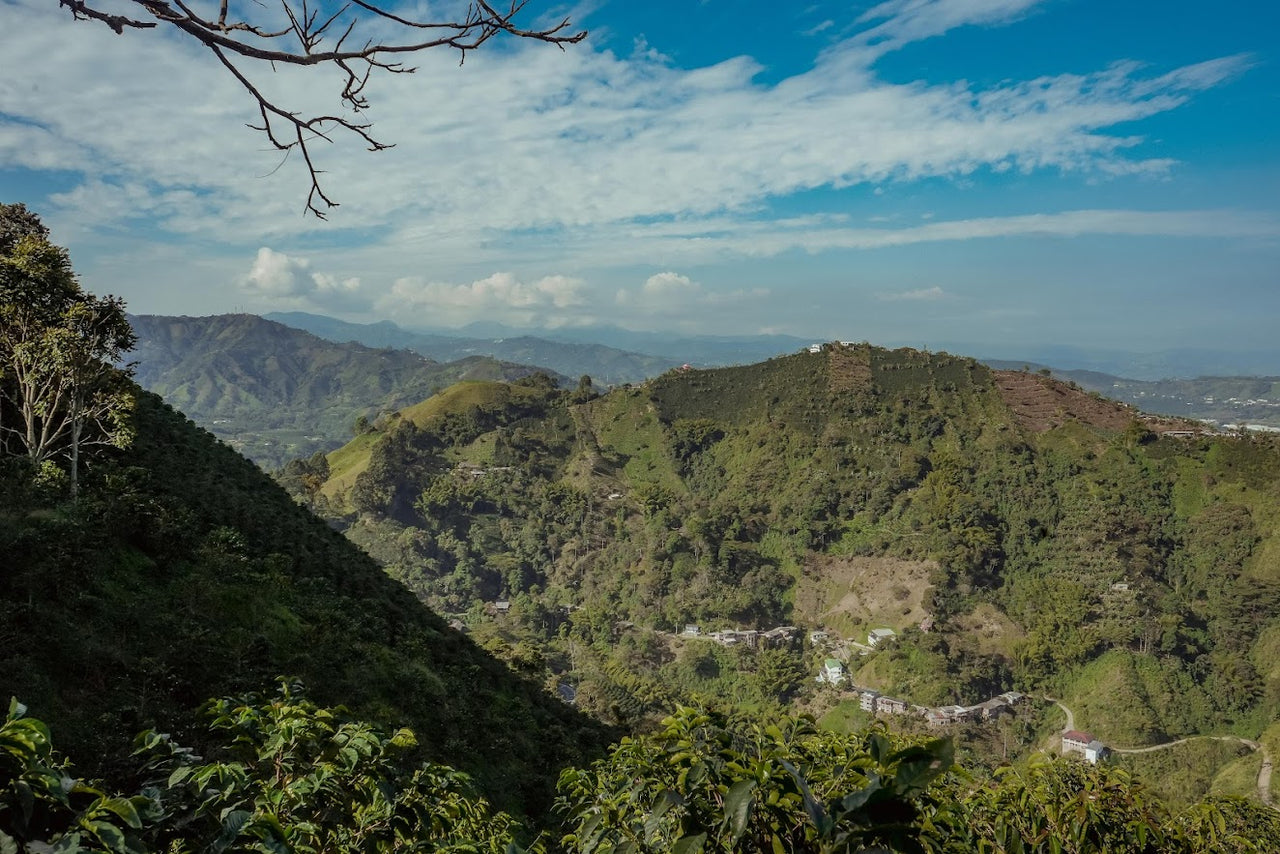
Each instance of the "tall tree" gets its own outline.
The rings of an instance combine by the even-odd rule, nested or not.
[[[73,497],[78,489],[81,450],[90,445],[125,445],[131,438],[126,418],[133,402],[126,372],[113,366],[134,344],[135,336],[125,316],[123,300],[110,296],[99,298],[80,289],[66,250],[49,243],[40,220],[20,205],[0,205],[0,378],[0,452],[26,456],[35,468],[60,455],[68,459]]]

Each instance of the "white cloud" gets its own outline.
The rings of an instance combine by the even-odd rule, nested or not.
[[[645,299],[660,301],[695,295],[701,292],[701,287],[686,276],[669,271],[650,276],[645,282],[642,288]]]
[[[625,312],[627,319],[647,323],[658,321],[686,328],[694,328],[702,323],[702,317],[706,309],[715,308],[719,310],[738,309],[767,298],[771,292],[765,288],[717,290],[708,289],[684,275],[671,271],[665,271],[651,276],[637,289],[622,288],[617,291],[614,302]]]
[[[622,57],[581,44],[563,53],[539,44],[516,43],[472,55],[461,69],[452,53],[435,51],[416,57],[417,74],[381,77],[370,89],[375,133],[397,147],[372,156],[356,140],[342,137],[315,150],[327,189],[342,203],[328,226],[302,216],[307,181],[296,156],[272,174],[281,158],[243,125],[255,120],[250,102],[237,85],[194,47],[160,32],[114,34],[91,22],[75,23],[42,0],[9,3],[0,48],[7,61],[0,94],[8,119],[0,118],[0,166],[47,168],[54,162],[95,165],[84,187],[131,188],[107,211],[76,190],[57,197],[85,226],[109,227],[125,215],[157,218],[166,230],[242,244],[351,229],[421,235],[421,247],[391,247],[408,259],[415,249],[456,246],[460,255],[514,232],[642,222],[664,217],[692,219],[757,209],[768,200],[811,189],[971,175],[979,170],[1072,170],[1095,175],[1167,171],[1169,159],[1128,155],[1141,137],[1108,129],[1172,109],[1247,66],[1247,57],[1228,57],[1145,78],[1133,62],[1082,75],[1065,74],[980,88],[948,80],[897,85],[878,79],[871,64],[885,49],[970,24],[999,24],[1035,9],[1037,0],[892,0],[868,12],[860,29],[818,58],[813,69],[765,86],[756,81],[760,66],[747,56],[685,70],[650,49]],[[290,106],[331,110],[337,93],[316,70],[258,70],[256,80]],[[45,62],[51,45],[59,45],[59,63]],[[189,195],[182,205],[168,199],[175,191]]]
[[[945,299],[949,296],[940,286],[893,293],[881,293],[878,298],[883,301],[935,301]]]
[[[848,46],[876,56],[910,43],[938,36],[962,26],[1003,24],[1022,16],[1034,7],[1045,4],[1045,0],[889,0],[870,9],[859,18],[860,24],[880,23],[862,31],[849,40]]]
[[[378,308],[413,325],[445,325],[487,320],[524,325],[558,326],[592,321],[585,281],[561,275],[547,276],[526,284],[509,272],[498,272],[488,277],[464,284],[429,281],[414,277],[404,277],[395,281],[390,292],[378,302]]]
[[[874,65],[888,51],[970,25],[997,25],[1037,12],[1048,0],[893,0],[873,8],[860,23],[820,28],[825,49],[808,69],[780,79],[749,56],[689,70],[645,44],[625,56],[585,43],[565,51],[511,41],[474,53],[460,69],[452,53],[423,53],[417,74],[375,79],[369,91],[375,132],[397,147],[375,155],[342,136],[314,151],[328,188],[342,204],[324,224],[302,215],[307,183],[296,156],[285,162],[243,125],[257,120],[244,93],[201,51],[159,31],[116,36],[100,26],[73,22],[45,0],[7,0],[0,36],[0,169],[60,170],[48,220],[59,232],[97,250],[94,290],[119,292],[136,304],[148,287],[172,314],[185,310],[172,283],[175,269],[212,311],[218,283],[240,282],[242,297],[273,305],[378,313],[414,326],[492,319],[520,325],[581,323],[625,311],[641,325],[689,324],[712,318],[726,330],[739,320],[778,322],[802,309],[798,286],[724,288],[710,266],[725,261],[1011,237],[1136,236],[1276,240],[1280,229],[1274,214],[1235,210],[1071,210],[1041,213],[1025,197],[1003,196],[990,210],[1014,215],[912,221],[913,211],[894,208],[921,179],[942,178],[952,186],[981,187],[987,173],[1070,173],[1083,180],[1179,173],[1168,152],[1145,138],[1143,120],[1172,110],[1248,68],[1253,59],[1238,55],[1157,71],[1133,61],[984,85],[936,77],[895,84]],[[257,69],[257,80],[291,106],[333,108],[336,91],[311,71]],[[851,215],[804,214],[804,193],[846,187]],[[176,247],[152,264],[144,246]],[[786,220],[770,216],[776,202],[799,213]],[[156,243],[142,226],[153,222],[169,234]],[[917,203],[951,209],[928,191]],[[567,270],[584,278],[539,275]]]
[[[313,271],[308,260],[290,256],[262,246],[258,252],[250,270],[240,281],[241,288],[247,295],[261,299],[269,305],[278,306],[308,305],[339,310],[349,310],[363,307],[368,303],[362,292],[360,279],[353,277],[341,279],[325,273]]]

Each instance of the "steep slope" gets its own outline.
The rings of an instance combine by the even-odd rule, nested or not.
[[[406,350],[373,349],[356,344],[336,344],[311,334],[248,314],[205,317],[132,316],[131,320],[139,341],[130,358],[136,362],[137,381],[256,461],[272,469],[291,459],[335,447],[351,435],[352,425],[360,414],[370,418],[383,411],[394,411],[455,382],[468,379],[503,380],[527,375],[539,369],[474,355],[445,365]]]
[[[110,767],[141,726],[179,727],[207,697],[267,689],[276,675],[300,676],[318,702],[346,704],[365,717],[416,729],[424,755],[468,771],[502,804],[538,812],[548,807],[556,767],[589,760],[606,742],[607,733],[529,680],[518,677],[432,613],[336,532],[298,506],[253,465],[153,397],[140,391],[136,443],[112,464],[97,463],[78,506],[50,504],[6,469],[0,481],[0,614],[0,693],[18,696],[55,728],[69,753]]]

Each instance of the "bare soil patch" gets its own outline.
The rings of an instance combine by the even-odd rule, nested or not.
[[[887,557],[838,557],[814,555],[807,560],[796,588],[794,611],[798,620],[811,625],[824,625],[855,639],[866,627],[887,627],[899,630],[919,624],[927,614],[924,603],[931,585],[928,578],[937,565],[934,561],[911,561]]]
[[[1043,432],[1061,426],[1071,420],[1105,430],[1120,431],[1139,418],[1146,428],[1156,433],[1204,430],[1204,425],[1191,420],[1143,414],[1133,406],[1088,393],[1077,387],[1046,376],[1019,371],[992,371],[1002,398],[1020,425],[1034,432]]]

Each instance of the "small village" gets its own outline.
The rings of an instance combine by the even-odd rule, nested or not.
[[[939,728],[969,720],[991,721],[1003,715],[1015,715],[1017,707],[1028,701],[1027,695],[1014,691],[1005,692],[974,705],[921,706],[852,682],[843,663],[835,657],[826,657],[815,679],[817,683],[829,685],[857,698],[863,711],[877,715],[914,715],[923,717],[930,726]],[[688,624],[679,635],[688,638],[704,638],[727,646],[744,645],[763,649],[789,646],[803,630],[795,626],[782,626],[767,630],[722,630],[704,634],[698,625]],[[1069,728],[1061,737],[1061,755],[1076,755],[1093,764],[1107,758],[1112,751],[1090,733]],[[853,641],[843,641],[823,629],[808,632],[809,641],[813,646],[841,644],[856,649],[860,655],[866,655],[897,637],[892,628],[873,628],[867,633],[866,645]],[[926,632],[932,627],[932,618],[926,618],[920,628]],[[1118,584],[1119,588],[1127,588],[1127,584]]]

